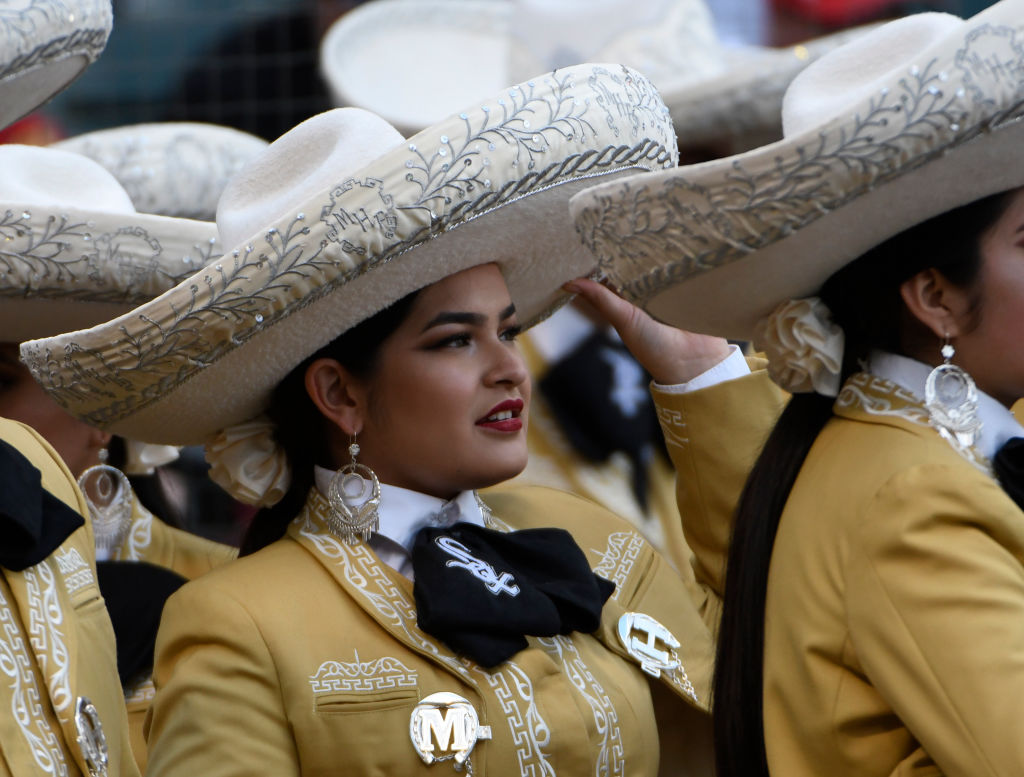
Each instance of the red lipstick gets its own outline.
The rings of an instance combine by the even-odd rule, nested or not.
[[[523,422],[520,416],[525,404],[522,399],[508,399],[495,406],[483,417],[477,421],[476,425],[489,429],[501,432],[517,432],[522,429]]]

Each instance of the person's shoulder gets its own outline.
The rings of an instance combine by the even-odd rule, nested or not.
[[[593,501],[577,494],[544,486],[521,484],[503,484],[481,493],[481,497],[496,516],[516,529],[551,527],[564,528],[572,532],[585,529],[589,532],[609,532],[635,529],[628,521]]]
[[[42,487],[74,509],[85,516],[85,506],[81,499],[75,479],[55,449],[37,432],[27,425],[10,419],[0,417],[0,441],[7,444],[28,461],[40,472]]]

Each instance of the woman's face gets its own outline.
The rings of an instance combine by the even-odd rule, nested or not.
[[[978,284],[971,294],[977,307],[975,327],[968,326],[952,340],[957,352],[952,361],[964,369],[973,377],[979,388],[1009,407],[1024,394],[1024,188],[1012,196],[1008,208],[994,225],[981,237],[982,264]]]
[[[382,482],[449,499],[461,491],[494,485],[517,475],[527,463],[526,427],[531,387],[525,365],[514,339],[519,327],[507,287],[498,267],[492,264],[465,270],[419,292],[406,319],[381,346],[374,375],[364,384],[366,412],[362,415],[359,461],[371,467]]]
[[[31,427],[52,445],[76,477],[89,466],[98,463],[98,452],[103,439],[110,439],[100,432],[66,413],[32,377],[30,372],[19,360],[19,346],[14,343],[0,343],[0,416],[21,422]]]

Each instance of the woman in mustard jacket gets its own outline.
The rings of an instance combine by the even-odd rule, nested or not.
[[[692,578],[683,580],[627,522],[580,498],[539,487],[476,493],[516,476],[525,464],[530,385],[514,336],[563,301],[562,283],[594,269],[568,224],[567,197],[595,179],[674,164],[675,138],[662,102],[642,75],[618,66],[580,65],[517,85],[407,140],[374,114],[347,108],[313,117],[275,142],[228,186],[217,210],[222,240],[237,247],[212,266],[118,322],[25,345],[22,353],[36,377],[73,413],[116,432],[168,443],[206,442],[212,477],[236,495],[262,504],[240,559],[184,586],[167,604],[157,647],[157,695],[148,730],[151,775],[432,774],[464,769],[480,775],[709,773],[704,720],[713,649]],[[709,337],[649,368],[666,384],[686,381],[729,352],[726,343]]]
[[[628,295],[685,327],[753,340],[767,353],[773,378],[794,394],[748,480],[735,522],[724,585],[714,556],[702,568],[724,599],[714,689],[718,775],[738,775],[1015,775],[1024,770],[1024,742],[1016,731],[1024,685],[1024,505],[1015,455],[1024,432],[1008,409],[1024,392],[1024,239],[1024,96],[1019,75],[1024,67],[1024,2],[1005,0],[967,21],[940,14],[915,15],[877,29],[810,66],[790,87],[784,106],[785,140],[729,159],[594,189],[573,202],[578,224]],[[717,546],[692,542],[697,554]]]

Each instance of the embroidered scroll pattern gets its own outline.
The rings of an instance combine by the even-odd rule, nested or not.
[[[515,662],[510,660],[494,671],[487,671],[477,666],[473,667],[474,672],[483,677],[499,702],[504,719],[510,729],[512,741],[515,747],[521,777],[555,777],[555,771],[543,749],[550,745],[551,731],[537,707],[532,683],[529,677]]]
[[[131,561],[140,561],[145,560],[147,551],[152,541],[152,535],[153,515],[140,505],[138,509],[139,513],[133,521],[125,542],[118,551],[118,558]]]
[[[667,445],[683,448],[689,443],[686,423],[682,411],[656,406],[660,426]]]
[[[68,771],[60,741],[44,714],[39,688],[31,667],[31,660],[20,626],[16,621],[5,597],[0,591],[0,626],[4,635],[0,642],[0,672],[10,680],[11,699],[10,714],[28,745],[36,765],[42,774],[66,777]]]
[[[354,662],[325,661],[309,679],[314,694],[333,692],[368,692],[417,687],[417,672],[393,657],[382,657],[370,662],[361,662],[357,653]]]
[[[58,568],[64,579],[66,589],[70,595],[87,586],[95,584],[95,578],[88,563],[76,548],[71,547],[63,550],[58,550],[54,555]]]
[[[48,563],[45,561],[23,572],[28,595],[30,623],[29,627],[30,639],[40,661],[40,668],[47,679],[51,700],[58,715],[71,709],[74,698],[70,690],[69,657],[60,628],[64,622],[55,576]]]
[[[561,663],[563,671],[594,713],[596,731],[602,738],[597,748],[594,777],[620,777],[626,773],[625,753],[618,714],[611,700],[599,682],[590,671],[572,640],[564,634],[549,638],[539,638],[538,642],[556,661]]]
[[[599,563],[593,567],[594,573],[614,583],[616,587],[612,599],[617,601],[620,594],[645,543],[642,537],[637,532],[618,532],[610,534],[605,551],[590,550],[600,558]]]

